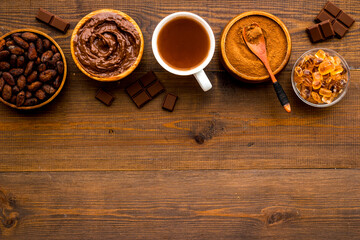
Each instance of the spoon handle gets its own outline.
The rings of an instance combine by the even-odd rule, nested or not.
[[[285,109],[288,113],[289,112],[291,111],[290,104],[288,98],[281,85],[277,82],[275,82],[274,84],[273,82],[274,89],[281,104]]]

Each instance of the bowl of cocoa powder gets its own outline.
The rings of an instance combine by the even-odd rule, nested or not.
[[[9,32],[0,38],[0,101],[13,108],[27,110],[38,108],[47,104],[53,100],[60,92],[66,80],[67,70],[66,60],[63,52],[59,45],[49,36],[41,31],[30,29],[19,29]]]

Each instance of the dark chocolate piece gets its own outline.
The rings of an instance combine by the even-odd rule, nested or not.
[[[332,24],[331,24],[330,20],[325,20],[327,21],[324,21],[320,23],[319,24],[323,34],[324,38],[330,38],[334,36],[335,35]]]
[[[354,19],[344,12],[343,11],[338,15],[337,20],[338,20],[342,23],[347,27],[350,28],[351,26],[355,21]]]
[[[341,9],[339,9],[339,8],[329,1],[328,1],[324,7],[324,11],[325,10],[335,17],[340,13]]]
[[[148,86],[156,80],[157,78],[153,71],[149,71],[149,72],[140,78],[139,80],[143,87],[147,87]]]
[[[329,13],[322,9],[315,19],[315,21],[320,22],[327,21],[325,20],[330,20],[332,22],[334,20],[334,16],[333,18]]]
[[[143,91],[135,97],[132,98],[132,99],[137,106],[139,108],[143,107],[145,104],[151,100],[151,97],[145,92],[147,91]]]
[[[105,105],[110,106],[114,100],[114,97],[112,95],[100,88],[97,92],[95,98],[104,103]]]
[[[169,93],[165,96],[164,101],[162,107],[165,110],[172,112],[174,109],[176,102],[178,98],[176,95]]]
[[[36,19],[37,19],[46,23],[49,24],[52,19],[54,16],[55,15],[51,13],[42,8],[39,8],[38,15],[37,13]]]
[[[135,82],[126,88],[126,91],[129,95],[131,97],[135,96],[136,94],[143,90],[143,89],[139,82],[137,81]]]
[[[160,81],[156,81],[156,82],[146,89],[149,94],[152,98],[156,97],[157,95],[161,93],[165,90],[163,86]]]
[[[68,29],[70,25],[70,23],[64,20],[57,16],[54,16],[50,22],[49,21],[50,26],[51,26],[63,32],[63,33],[67,33],[66,32]]]
[[[311,42],[315,43],[320,41],[324,40],[324,36],[323,38],[319,25],[320,24],[316,24],[312,26],[307,28],[306,30],[309,35]]]
[[[333,24],[333,28],[335,33],[336,33],[337,37],[341,38],[345,35],[348,30],[348,28],[346,27],[336,20],[335,20]]]

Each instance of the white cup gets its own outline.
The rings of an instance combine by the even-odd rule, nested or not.
[[[215,48],[215,38],[213,32],[211,28],[206,21],[199,16],[195,14],[188,12],[177,12],[172,14],[171,14],[166,17],[159,22],[154,31],[152,38],[152,47],[153,53],[156,59],[161,66],[168,71],[176,75],[186,76],[190,75],[194,75],[202,89],[206,91],[210,90],[213,86],[203,70],[207,66],[211,60],[214,54]],[[195,20],[203,26],[208,34],[210,41],[210,47],[206,59],[199,65],[192,69],[183,71],[181,70],[175,69],[167,64],[165,62],[161,57],[158,50],[157,42],[160,30],[164,27],[164,25],[173,19],[179,17],[185,17],[190,18]]]

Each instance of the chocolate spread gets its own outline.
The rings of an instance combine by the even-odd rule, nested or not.
[[[74,38],[73,44],[74,44],[75,55],[85,70],[90,73],[102,77],[109,77],[118,75],[125,71],[132,66],[139,54],[141,41],[140,35],[134,25],[129,21],[116,13],[108,12],[104,12],[93,16],[87,21],[83,25],[79,30]]]

